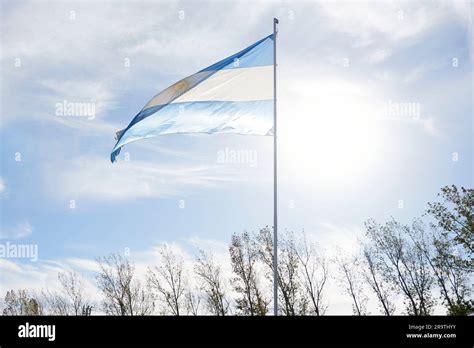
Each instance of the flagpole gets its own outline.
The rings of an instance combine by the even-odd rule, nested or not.
[[[274,142],[274,215],[273,230],[274,234],[273,249],[273,284],[274,306],[274,316],[278,316],[278,254],[278,246],[277,209],[277,102],[276,79],[276,71],[277,67],[276,60],[276,52],[277,26],[279,22],[277,18],[273,18],[273,22],[274,66],[273,70],[274,84],[274,132],[273,136]]]

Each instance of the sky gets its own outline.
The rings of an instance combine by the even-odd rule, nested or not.
[[[364,233],[363,222],[371,217],[382,223],[392,217],[406,223],[422,214],[444,185],[473,186],[473,143],[472,2],[326,1],[322,2],[278,1],[1,1],[0,170],[0,243],[37,245],[37,260],[0,257],[0,295],[12,288],[41,288],[55,285],[58,271],[71,268],[87,275],[88,290],[94,297],[93,272],[98,269],[94,259],[115,252],[125,253],[141,270],[156,262],[156,248],[166,242],[190,260],[199,248],[210,250],[228,271],[227,245],[233,232],[257,231],[273,221],[272,137],[232,135],[167,135],[135,142],[123,148],[118,163],[112,164],[109,159],[116,131],[123,129],[152,96],[177,81],[244,48],[272,33],[272,17],[279,17],[277,94],[278,98],[278,209],[280,230],[305,231],[329,255],[338,247],[351,253]],[[328,314],[350,314],[350,299],[337,289],[330,294]],[[61,113],[63,103],[86,104],[93,112],[77,116]],[[223,160],[221,154],[234,152],[249,156],[239,161]]]

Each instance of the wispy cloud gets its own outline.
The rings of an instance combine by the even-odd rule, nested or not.
[[[373,63],[374,64],[379,63],[390,57],[392,53],[390,50],[381,48],[383,49],[377,49],[371,53],[368,57],[368,59],[369,63]]]
[[[5,196],[6,188],[6,183],[4,179],[2,178],[4,177],[0,177],[0,198],[4,197]]]
[[[89,80],[66,80],[63,78],[58,79],[49,79],[41,81],[40,84],[50,92],[47,100],[51,107],[51,111],[54,112],[57,103],[61,103],[65,100],[69,102],[84,103],[94,103],[96,114],[102,114],[114,105],[111,101],[113,96],[109,86],[103,81]]]
[[[328,19],[328,24],[336,30],[347,34],[355,38],[354,45],[360,47],[385,44],[390,45],[408,44],[420,39],[421,35],[445,18],[446,14],[453,13],[460,16],[463,7],[467,14],[469,5],[463,6],[459,4],[452,5],[451,2],[437,2],[423,4],[419,2],[394,2],[390,1],[372,2],[363,2],[359,1],[339,3],[325,1],[318,2],[318,6],[324,13]]]
[[[33,231],[33,226],[26,220],[25,220],[18,223],[14,226],[8,227],[6,227],[2,224],[0,231],[0,239],[19,239],[27,237],[31,235]]]
[[[194,236],[187,239],[185,243],[188,243],[194,247],[203,250],[210,250],[214,253],[222,254],[226,254],[228,251],[228,245],[222,241],[219,240],[203,238],[198,236]]]
[[[331,257],[335,255],[336,250],[340,249],[349,254],[354,253],[359,248],[359,240],[364,234],[363,229],[357,225],[343,224],[331,222],[322,222],[318,224],[317,232],[309,231],[306,233],[310,242],[316,243],[319,246]]]
[[[85,1],[72,1],[48,6],[30,0],[5,7],[0,30],[9,33],[2,42],[1,56],[3,75],[10,87],[2,89],[3,97],[9,111],[2,114],[1,126],[29,119],[56,120],[43,114],[47,108],[54,110],[54,103],[66,99],[78,102],[94,100],[101,115],[119,102],[124,90],[138,88],[131,80],[140,82],[140,87],[149,86],[151,97],[163,83],[161,76],[165,76],[170,83],[184,74],[191,73],[212,63],[214,58],[222,58],[222,52],[230,54],[237,47],[256,39],[243,37],[241,31],[233,30],[232,26],[219,25],[226,21],[226,16],[214,16],[213,11],[208,11],[199,4],[191,2],[148,2],[141,6],[134,6],[129,3],[113,4],[107,1],[99,1],[92,7]],[[245,18],[248,31],[259,24],[261,12],[272,4],[254,4],[250,12],[248,6],[237,2],[212,4],[222,9],[221,13]],[[24,90],[21,96],[15,96],[11,90]],[[207,38],[196,41],[196,37]],[[216,52],[216,46],[222,51]],[[24,109],[31,105],[31,110]],[[22,107],[19,113],[19,103]]]
[[[214,187],[220,183],[243,181],[247,179],[231,168],[217,165],[184,165],[138,161],[121,161],[112,165],[107,158],[95,156],[84,156],[66,163],[61,163],[60,168],[47,168],[47,174],[45,178],[52,189],[62,198],[86,198],[100,200],[119,200],[135,198],[172,197],[181,196],[196,189]]]
[[[100,295],[94,284],[94,273],[84,273],[83,270],[66,260],[62,261],[40,261],[33,263],[19,263],[6,259],[0,258],[0,272],[1,276],[0,289],[0,295],[2,299],[6,292],[10,290],[27,289],[35,293],[39,294],[41,290],[61,291],[61,287],[58,278],[58,273],[68,270],[77,270],[83,276],[84,284],[84,297],[89,297],[93,300],[99,301]]]

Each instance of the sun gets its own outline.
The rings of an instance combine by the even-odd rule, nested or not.
[[[380,152],[380,131],[377,119],[377,109],[373,104],[370,96],[351,93],[346,89],[341,90],[341,86],[325,85],[323,89],[313,88],[300,94],[299,102],[283,103],[283,109],[279,114],[279,126],[278,130],[279,148],[284,158],[285,169],[297,178],[304,179],[306,184],[327,184],[343,185],[351,182],[364,180],[377,165],[377,157]]]

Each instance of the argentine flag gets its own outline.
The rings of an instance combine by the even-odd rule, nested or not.
[[[117,132],[117,142],[111,153],[111,161],[114,162],[122,147],[127,144],[137,140],[165,134],[180,133],[228,133],[252,135],[272,135],[273,121],[273,87],[274,35],[272,34],[241,51],[196,73],[177,82],[154,96],[136,116],[124,130]]]

